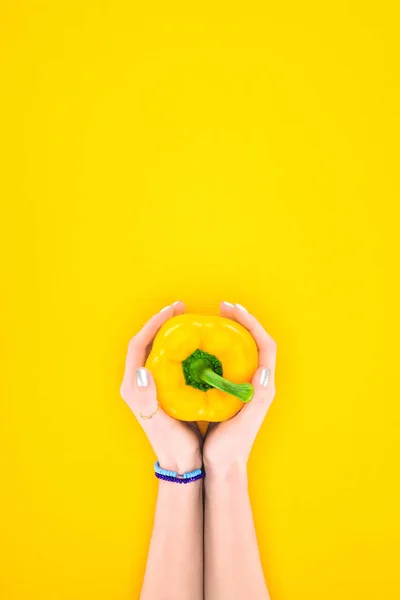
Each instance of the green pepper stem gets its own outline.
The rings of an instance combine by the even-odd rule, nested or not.
[[[217,374],[210,367],[203,369],[197,374],[199,378],[206,383],[222,391],[237,397],[240,400],[246,403],[250,401],[254,394],[254,389],[252,385],[248,383],[237,384],[233,383]]]
[[[221,363],[216,356],[210,354],[200,349],[197,349],[182,362],[182,366],[186,384],[200,390],[205,391],[213,387],[236,397],[243,402],[249,402],[253,397],[254,393],[254,389],[252,385],[248,383],[240,383],[242,384],[233,383],[222,377],[223,372]]]

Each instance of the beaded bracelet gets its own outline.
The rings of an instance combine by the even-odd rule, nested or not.
[[[204,477],[205,473],[203,469],[197,469],[193,471],[186,473],[180,474],[174,471],[166,470],[161,468],[158,461],[154,464],[155,476],[159,479],[167,481],[176,483],[185,484],[198,480]]]

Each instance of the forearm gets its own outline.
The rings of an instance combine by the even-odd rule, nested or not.
[[[247,597],[256,600],[268,600],[269,597],[264,578],[259,553],[248,491],[246,470],[244,469],[225,477],[218,477],[210,475],[205,482],[205,600],[242,600]]]
[[[187,484],[178,484],[160,480],[154,524],[143,586],[140,600],[203,600],[203,484],[200,480]]]

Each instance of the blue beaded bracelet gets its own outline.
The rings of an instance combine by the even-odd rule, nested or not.
[[[167,470],[161,468],[158,461],[154,464],[155,476],[159,479],[176,483],[181,483],[186,484],[195,481],[204,477],[205,473],[203,469],[197,469],[193,471],[186,473],[180,474],[175,471]]]

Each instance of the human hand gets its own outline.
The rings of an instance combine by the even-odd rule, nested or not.
[[[257,345],[259,353],[259,366],[253,378],[254,394],[253,398],[236,416],[229,420],[221,423],[211,423],[208,428],[203,447],[203,458],[207,476],[225,477],[238,472],[245,472],[250,452],[258,432],[275,395],[275,383],[274,379],[276,356],[276,344],[255,317],[247,312],[243,307],[223,302],[221,306],[221,315],[237,321],[250,331]]]
[[[150,350],[153,339],[164,322],[173,316],[184,313],[186,308],[183,302],[177,302],[167,307],[152,317],[129,343],[124,376],[121,388],[121,396],[131,409],[147,436],[162,468],[182,473],[202,467],[202,459],[201,452],[202,438],[195,422],[190,424],[175,420],[166,414],[158,404],[156,387],[152,376],[149,370],[143,367]]]

